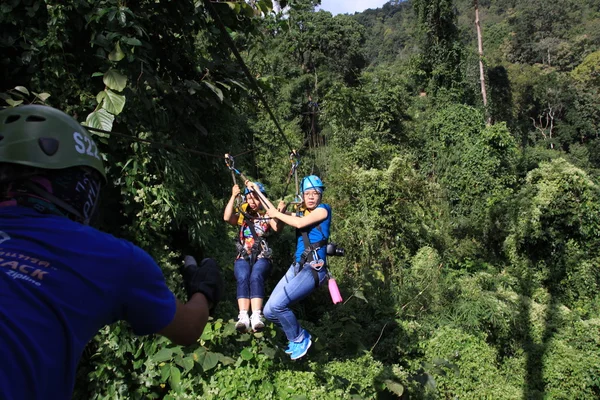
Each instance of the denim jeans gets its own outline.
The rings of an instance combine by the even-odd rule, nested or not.
[[[286,336],[289,341],[300,341],[303,337],[301,328],[294,313],[291,311],[290,306],[307,297],[310,293],[316,289],[314,276],[311,268],[309,264],[305,264],[300,268],[299,264],[294,263],[279,282],[271,294],[264,308],[264,316],[269,320],[282,327]],[[326,280],[327,274],[326,269],[322,268],[318,273],[319,286]]]
[[[271,266],[270,260],[265,258],[258,258],[252,267],[246,259],[237,259],[234,264],[234,274],[237,281],[237,298],[261,298],[261,299],[265,297],[264,284]]]

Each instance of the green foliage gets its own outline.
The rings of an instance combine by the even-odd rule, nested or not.
[[[442,271],[443,264],[440,256],[436,250],[430,247],[423,247],[412,257],[410,268],[408,268],[402,282],[401,299],[398,303],[400,315],[414,316],[423,313],[436,313],[440,311],[443,305],[444,279]]]
[[[593,85],[600,88],[600,73],[598,65],[600,65],[600,51],[598,51],[589,54],[571,73],[574,79],[586,85]]]
[[[392,159],[387,170],[364,170],[360,169],[339,171],[344,173],[333,179],[335,189],[339,196],[347,199],[342,209],[337,212],[340,216],[336,226],[338,241],[348,249],[346,258],[348,265],[346,273],[351,273],[361,281],[378,281],[390,285],[402,276],[402,265],[424,244],[436,239],[436,219],[435,199],[430,191],[436,188],[428,186],[412,167],[413,160],[408,157],[397,157]],[[358,242],[361,246],[351,246]]]
[[[463,47],[459,41],[458,28],[456,24],[456,16],[453,6],[453,2],[449,0],[437,0],[433,1],[413,0],[412,4],[418,21],[421,34],[421,52],[415,60],[415,69],[420,72],[417,80],[420,90],[434,93],[440,88],[449,89],[460,83],[460,67],[463,54]]]
[[[398,75],[381,70],[363,74],[360,84],[354,88],[341,85],[334,85],[329,92],[323,106],[324,117],[327,118],[329,128],[326,137],[333,146],[350,149],[350,158],[356,165],[366,168],[385,168],[387,161],[397,152],[398,146],[406,136],[405,122],[408,118],[406,111],[408,107],[408,94],[402,78]]]
[[[504,201],[511,193],[516,182],[515,171],[518,152],[516,143],[504,123],[487,127],[483,126],[483,115],[473,108],[462,106],[452,106],[437,112],[428,123],[426,148],[421,157],[425,172],[436,177],[444,189],[446,197],[451,205],[451,212],[455,222],[454,228],[460,239],[465,236],[497,242],[497,223]]]
[[[377,391],[373,384],[382,371],[382,364],[373,359],[368,353],[358,359],[339,362],[335,361],[329,363],[324,367],[323,374],[328,377],[328,384],[334,387],[338,386],[342,386],[346,395],[358,395],[363,398],[373,398]]]
[[[327,399],[350,398],[343,395],[343,390],[332,390],[319,381],[319,376],[313,371],[282,370],[277,373],[274,378],[274,384],[276,388],[276,398],[295,400],[308,399],[312,397]]]
[[[9,106],[37,102],[59,107],[90,126],[115,132],[96,136],[105,155],[109,178],[101,204],[99,227],[135,242],[156,257],[173,292],[184,298],[177,267],[184,252],[218,258],[227,283],[225,298],[198,343],[183,349],[159,337],[136,338],[124,323],[107,327],[88,345],[80,365],[75,397],[95,399],[210,398],[274,399],[443,398],[591,398],[598,395],[600,288],[598,173],[600,112],[596,64],[600,35],[597,8],[591,1],[544,2],[492,0],[479,2],[490,100],[489,110],[481,110],[472,1],[391,1],[382,7],[352,16],[315,12],[315,0],[268,1],[212,3],[256,79],[291,146],[301,152],[299,174],[318,173],[328,185],[324,200],[333,206],[333,240],[346,249],[346,256],[328,260],[345,302],[332,307],[326,288],[317,291],[293,309],[314,338],[307,361],[293,362],[280,350],[286,340],[273,324],[260,334],[237,334],[232,319],[236,314],[231,235],[220,219],[232,182],[221,156],[225,153],[236,155],[236,168],[266,184],[271,199],[292,197],[294,183],[286,184],[290,150],[231,55],[205,1],[72,1],[10,0],[0,5],[0,98]],[[267,286],[271,288],[289,264],[295,233],[289,228],[269,241],[275,249],[275,266]],[[176,152],[162,148],[163,144],[183,148]],[[155,144],[134,142],[118,133]],[[205,156],[189,154],[186,149],[200,150]],[[495,124],[484,124],[488,112]]]
[[[484,272],[478,272],[471,275],[456,276],[451,290],[446,293],[446,307],[440,311],[441,320],[448,321],[451,325],[460,327],[464,331],[475,335],[483,334],[491,344],[496,344],[501,351],[510,354],[514,345],[514,335],[520,331],[514,328],[519,319],[520,303],[520,297],[515,291],[518,285],[515,279],[503,272],[499,274],[491,270]]]
[[[459,329],[443,327],[430,339],[422,344],[427,362],[423,367],[435,379],[435,390],[441,398],[456,397],[468,399],[479,399],[483,398],[498,399],[511,399],[520,398],[522,381],[520,381],[518,371],[503,372],[498,366],[496,352],[479,337],[468,334]]]
[[[600,354],[597,347],[594,352],[588,352],[579,350],[563,341],[553,340],[549,345],[547,350],[548,354],[543,360],[544,375],[546,382],[546,391],[548,399],[590,399],[596,397],[600,389]],[[594,329],[598,329],[597,323]],[[566,375],[570,379],[565,379]]]
[[[20,105],[33,104],[39,104],[46,105],[46,101],[51,95],[47,93],[37,93],[32,91],[30,92],[26,87],[22,86],[16,86],[14,89],[10,89],[3,93],[0,93],[0,97],[11,107],[15,107]]]
[[[572,28],[576,23],[587,16],[588,8],[585,2],[572,0],[558,4],[535,0],[527,2],[518,2],[509,20],[515,32],[511,41],[510,60],[523,63],[544,63],[550,65],[558,65],[564,68],[572,67],[574,58],[582,52],[569,48],[575,44],[567,39],[573,35]],[[575,57],[571,54],[575,52]]]
[[[354,16],[357,21],[366,27],[364,50],[367,58],[371,65],[375,65],[389,63],[399,60],[406,59],[414,47],[415,41],[413,37],[416,23],[412,6],[409,2],[401,1],[394,2],[390,1],[385,4],[380,8],[376,9],[368,9]]]
[[[588,299],[596,293],[600,283],[596,272],[588,267],[588,263],[594,264],[598,256],[597,252],[599,227],[597,222],[600,209],[598,201],[598,186],[581,170],[574,167],[563,159],[557,159],[547,163],[542,163],[539,168],[529,173],[514,210],[514,222],[511,228],[512,233],[506,239],[506,251],[513,263],[524,268],[532,269],[548,287],[553,295],[562,295],[566,299]],[[587,282],[589,291],[583,287],[582,282]]]

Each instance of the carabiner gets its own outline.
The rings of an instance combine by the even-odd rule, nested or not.
[[[325,264],[324,260],[320,259],[319,259],[315,261],[314,260],[309,263],[309,264],[314,270],[319,271],[322,269]]]
[[[226,153],[224,157],[225,157],[225,162],[228,168],[233,171],[237,172],[239,175],[239,172],[234,168],[235,163],[234,159],[230,154]]]
[[[319,249],[316,249],[312,251],[312,260],[314,260],[310,262],[311,267],[312,267],[316,270],[320,270],[324,264],[324,260],[323,260],[318,257],[317,250]]]
[[[261,243],[262,253],[263,257],[266,258],[270,259],[272,255],[272,251],[268,246],[265,240],[261,240],[260,245]]]

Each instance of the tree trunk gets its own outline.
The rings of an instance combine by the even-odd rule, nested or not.
[[[474,0],[475,14],[475,23],[477,31],[478,50],[479,56],[480,79],[482,96],[483,98],[483,102],[487,114],[487,95],[486,90],[484,69],[483,58],[483,48],[481,30],[479,15],[478,4],[478,0]],[[491,120],[488,115],[487,120],[488,125],[491,124]]]

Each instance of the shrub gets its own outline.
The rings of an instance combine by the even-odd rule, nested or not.
[[[422,344],[425,353],[423,358],[426,362],[425,369],[435,380],[435,388],[440,397],[445,398],[478,399],[514,399],[520,396],[520,384],[518,376],[503,374],[497,363],[497,352],[481,338],[467,333],[462,330],[446,326],[438,330],[434,336]]]

